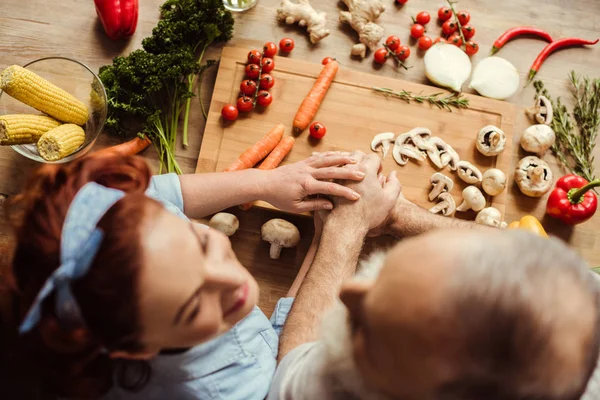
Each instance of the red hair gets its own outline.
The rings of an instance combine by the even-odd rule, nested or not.
[[[40,360],[47,389],[61,396],[74,397],[96,397],[108,391],[112,385],[113,363],[103,350],[138,351],[143,348],[139,340],[140,324],[137,309],[137,280],[141,266],[140,229],[147,205],[156,203],[144,195],[152,175],[147,165],[141,158],[133,156],[125,157],[114,156],[83,158],[66,165],[46,165],[35,172],[24,192],[10,199],[7,210],[15,236],[15,246],[12,261],[12,278],[16,286],[16,298],[18,305],[17,322],[22,320],[47,278],[59,267],[61,232],[67,211],[76,193],[87,183],[94,182],[126,192],[126,196],[111,207],[97,225],[106,234],[90,270],[85,276],[70,284],[87,327],[73,330],[63,328],[54,314],[54,297],[50,297],[42,307],[42,319],[33,331],[23,336],[27,348],[31,349],[36,360]]]

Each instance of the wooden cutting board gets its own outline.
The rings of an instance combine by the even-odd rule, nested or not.
[[[426,127],[453,147],[462,159],[469,161],[484,171],[490,168],[499,168],[509,176],[515,119],[517,108],[512,104],[468,94],[470,109],[450,112],[433,107],[384,97],[371,89],[375,86],[426,94],[445,92],[439,88],[378,76],[349,70],[342,65],[323,102],[315,119],[327,126],[327,134],[321,141],[313,140],[306,131],[296,138],[296,145],[284,163],[293,163],[309,157],[315,151],[341,150],[346,151],[359,150],[369,153],[372,137],[381,132],[404,133],[415,127]],[[242,82],[248,49],[228,47],[223,51],[197,166],[196,173],[221,171],[279,122],[286,126],[286,135],[292,135],[292,122],[298,108],[323,66],[292,58],[275,57],[276,69],[271,73],[275,79],[275,85],[271,90],[274,100],[270,108],[255,111],[247,115],[241,114],[236,122],[224,122],[219,114],[225,103],[235,103]],[[384,172],[396,170],[402,183],[405,197],[426,209],[435,205],[426,198],[430,189],[429,178],[437,169],[427,160],[420,164],[411,161],[402,167],[395,163],[390,153],[384,161]],[[507,135],[506,150],[498,157],[484,157],[475,148],[475,139],[480,129],[489,124],[499,126]],[[452,193],[458,205],[462,200],[461,192],[467,185],[458,178],[457,174],[446,168],[442,172],[454,179],[455,185]],[[488,199],[488,204],[497,208],[504,214],[507,193],[506,189],[501,195]],[[458,213],[460,217],[474,218],[475,213]],[[391,61],[383,68],[394,68]],[[258,206],[269,206],[265,202]]]

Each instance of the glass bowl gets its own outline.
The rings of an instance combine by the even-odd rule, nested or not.
[[[71,94],[84,103],[90,112],[90,116],[84,127],[85,141],[74,153],[58,161],[46,161],[39,154],[35,144],[17,145],[9,146],[18,153],[30,159],[43,163],[64,163],[82,157],[92,148],[103,128],[107,115],[107,97],[104,86],[98,77],[88,66],[75,60],[63,57],[47,57],[30,62],[23,67],[35,73]],[[11,114],[41,114],[39,111],[5,94],[0,89],[0,115]]]

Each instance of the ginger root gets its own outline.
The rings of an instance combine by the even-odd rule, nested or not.
[[[288,24],[293,24],[297,22],[301,26],[307,26],[307,31],[310,35],[310,39],[312,43],[316,43],[329,35],[330,31],[326,27],[326,14],[323,12],[318,12],[310,5],[308,0],[298,0],[298,3],[294,3],[289,0],[282,0],[280,6],[277,10],[277,20],[284,21]]]
[[[373,22],[386,10],[381,0],[341,0],[348,7],[348,11],[340,11],[340,22],[347,23],[358,33],[360,43],[352,46],[351,54],[363,58],[366,56],[366,49],[368,48],[373,52],[384,35],[384,28]]]

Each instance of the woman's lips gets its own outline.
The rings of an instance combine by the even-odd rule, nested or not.
[[[249,292],[249,287],[248,283],[244,283],[241,287],[236,290],[233,295],[235,302],[233,306],[224,314],[224,317],[231,315],[240,310],[246,303],[248,298]]]

